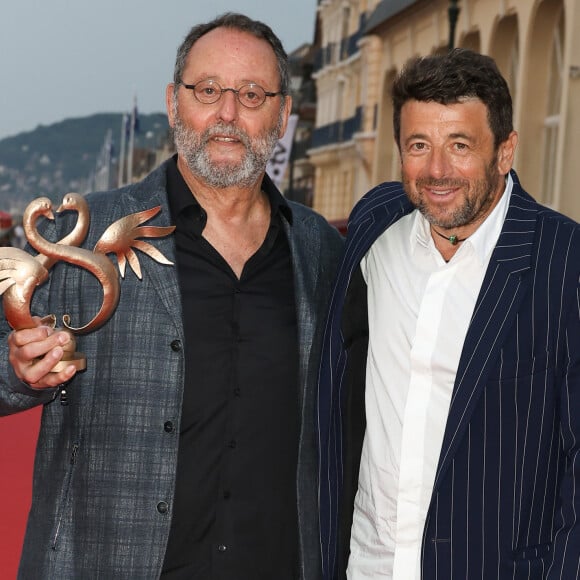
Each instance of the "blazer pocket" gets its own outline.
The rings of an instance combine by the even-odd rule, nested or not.
[[[504,355],[503,360],[503,364],[499,363],[490,375],[490,380],[499,381],[512,381],[518,379],[524,379],[531,376],[546,372],[551,366],[551,359],[550,352],[546,352],[534,357],[518,359]]]
[[[514,571],[513,580],[543,580],[551,562],[552,543],[546,543],[537,545],[530,546],[514,551]]]
[[[552,547],[552,542],[542,544],[527,546],[518,550],[514,551],[513,556],[515,561],[527,560],[531,560],[539,558],[544,558],[551,553]]]
[[[80,441],[75,441],[72,446],[69,464],[62,487],[61,496],[52,535],[52,550],[57,550],[59,546],[60,540],[63,534],[65,522],[70,515],[71,510],[70,505],[71,500],[70,493],[71,482],[73,477],[80,445]]]

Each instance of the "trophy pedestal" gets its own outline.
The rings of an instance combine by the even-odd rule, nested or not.
[[[65,369],[67,366],[74,365],[77,371],[86,370],[86,358],[84,354],[79,352],[73,352],[71,353],[66,353],[60,361],[52,368],[51,372],[59,372]]]
[[[74,365],[77,371],[86,370],[86,356],[82,353],[76,351],[76,340],[73,333],[65,329],[71,340],[63,347],[64,351],[62,359],[52,368],[51,372],[59,372],[65,369],[67,366]],[[55,329],[59,331],[63,329]]]

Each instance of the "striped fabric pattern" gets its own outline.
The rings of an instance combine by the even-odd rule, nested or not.
[[[571,220],[537,204],[522,188],[514,171],[514,188],[506,220],[486,273],[462,351],[423,539],[422,570],[423,579],[530,579],[570,580],[580,577],[580,226]],[[343,260],[331,302],[320,373],[318,417],[321,545],[324,579],[338,578],[337,555],[343,474],[353,472],[344,466],[345,394],[348,389],[364,389],[364,385],[346,385],[348,354],[341,336],[341,314],[349,282],[360,261],[377,237],[398,218],[412,210],[399,183],[383,183],[367,194],[352,212]]]

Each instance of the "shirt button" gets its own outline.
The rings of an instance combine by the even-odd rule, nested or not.
[[[231,492],[229,491],[224,491],[223,496],[224,499],[229,499],[231,496]]]
[[[221,552],[225,552],[227,550],[227,546],[220,544],[218,547],[218,551]]]
[[[228,445],[231,449],[234,449],[236,446],[236,442],[235,440],[231,440]]]
[[[164,423],[164,431],[168,433],[170,433],[174,431],[174,426],[172,421],[168,421]]]
[[[236,397],[240,397],[241,391],[242,390],[238,387],[236,387],[233,392]]]
[[[176,339],[177,340],[173,340],[170,344],[171,349],[175,352],[177,352],[181,351],[182,347],[181,341]]]
[[[168,505],[166,502],[162,501],[157,504],[157,511],[161,514],[166,514],[168,511]]]

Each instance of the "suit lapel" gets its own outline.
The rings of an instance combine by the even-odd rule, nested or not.
[[[164,237],[144,239],[162,253],[173,265],[160,264],[150,257],[136,250],[141,267],[143,279],[147,278],[153,285],[176,327],[182,332],[183,325],[181,307],[181,300],[175,255],[175,244],[173,234]],[[164,164],[145,179],[143,183],[135,186],[139,188],[136,197],[128,197],[125,206],[125,215],[138,212],[158,206],[162,206],[160,212],[145,225],[160,226],[168,226],[172,225],[165,187],[165,164]],[[140,198],[139,193],[152,191]],[[134,275],[131,271],[124,275]]]
[[[495,365],[506,334],[512,326],[521,301],[530,286],[529,276],[537,213],[537,205],[520,187],[514,173],[514,186],[506,219],[496,246],[491,257],[466,336],[458,368],[445,431],[434,487],[436,491],[457,450],[492,369]]]
[[[414,209],[399,182],[386,182],[376,187],[361,200],[353,212],[349,221],[344,257],[338,276],[337,284],[341,290],[340,301],[335,309],[341,318],[342,305],[352,274],[375,241],[394,223],[406,214],[410,213]]]
[[[295,212],[292,227],[283,217],[283,224],[290,248],[292,263],[297,320],[300,374],[300,385],[305,384],[302,379],[307,371],[310,346],[312,344],[316,314],[315,298],[317,294],[316,290],[318,282],[318,265],[320,258],[320,237],[313,235],[312,231]],[[305,394],[301,392],[301,398]]]
[[[164,238],[160,238],[150,241],[173,265],[159,264],[151,258],[144,255],[141,261],[143,275],[149,278],[177,328],[182,332],[183,324],[181,305],[181,297],[178,280],[177,267],[175,257],[175,250],[173,236],[170,235]],[[162,222],[156,222],[156,224],[165,225],[165,220]],[[167,225],[170,225],[168,218]]]

